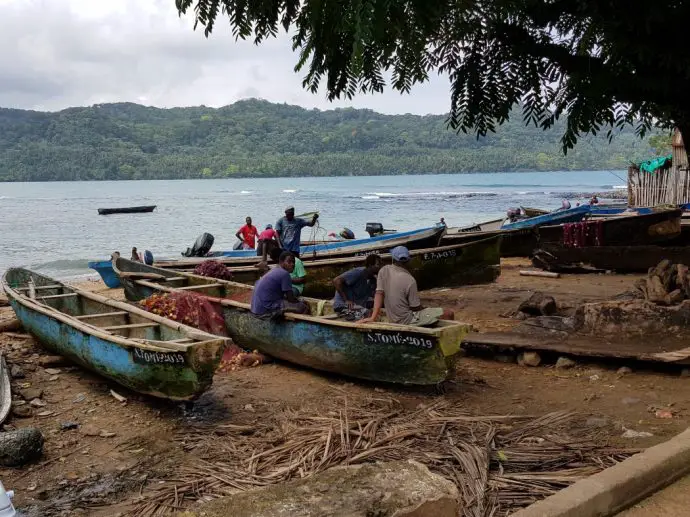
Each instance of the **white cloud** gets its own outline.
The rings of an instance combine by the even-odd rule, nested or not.
[[[54,110],[70,106],[109,102],[129,101],[164,107],[197,105],[222,106],[243,98],[256,97],[268,100],[324,109],[340,106],[366,107],[387,113],[444,113],[450,104],[446,79],[437,78],[405,95],[389,90],[381,95],[359,96],[352,101],[329,102],[324,95],[312,95],[301,88],[302,76],[293,70],[297,57],[291,50],[289,38],[285,35],[256,46],[249,42],[235,42],[228,25],[219,20],[212,36],[207,40],[201,31],[192,31],[192,16],[179,17],[173,0],[0,0],[0,106]]]

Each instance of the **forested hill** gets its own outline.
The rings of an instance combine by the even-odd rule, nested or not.
[[[106,104],[49,113],[9,109],[0,109],[0,181],[207,178],[257,176],[293,176],[364,175],[541,170],[623,169],[632,160],[646,159],[654,153],[647,143],[637,139],[630,130],[618,135],[610,145],[605,137],[584,138],[564,157],[559,147],[562,126],[546,132],[523,124],[519,115],[499,129],[498,133],[478,140],[472,135],[458,135],[446,128],[445,116],[382,115],[369,110],[345,109],[320,111],[256,100],[246,100],[218,109],[203,107],[161,109],[128,103]]]

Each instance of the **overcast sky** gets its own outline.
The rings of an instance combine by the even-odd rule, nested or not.
[[[369,108],[386,113],[444,113],[450,104],[447,79],[436,77],[429,83],[415,88],[409,96],[388,90],[383,95],[359,96],[351,102],[329,103],[324,94],[312,95],[301,88],[302,74],[292,71],[298,57],[291,51],[289,38],[284,35],[258,47],[248,42],[234,42],[228,24],[219,20],[211,37],[207,40],[201,31],[192,31],[193,16],[178,17],[174,0],[0,0],[0,106],[44,110],[54,110],[97,103],[127,101],[162,107],[199,105],[220,106],[251,97],[323,109],[349,105]]]

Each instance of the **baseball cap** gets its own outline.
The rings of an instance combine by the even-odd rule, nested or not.
[[[410,257],[409,250],[404,246],[397,246],[391,250],[391,254],[394,261],[399,262],[407,262]]]
[[[294,206],[289,206],[285,208],[285,212],[291,211],[295,211]]]
[[[273,224],[267,224],[265,228],[266,230],[274,228],[272,226],[272,225]]]

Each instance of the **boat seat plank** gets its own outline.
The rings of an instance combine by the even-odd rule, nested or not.
[[[53,285],[39,286],[35,286],[35,290],[45,290],[62,288],[64,286],[60,284],[55,284]],[[15,289],[18,291],[29,291],[29,287],[22,287]]]
[[[181,344],[190,343],[194,342],[194,340],[189,338],[181,338],[183,339],[168,340],[167,342],[173,343],[177,343]]]
[[[190,290],[208,288],[223,287],[223,284],[217,283],[210,283],[208,284],[196,285],[180,287],[179,289],[182,290]]]
[[[116,316],[120,316],[128,314],[126,311],[115,311],[113,312],[109,312],[93,314],[88,314],[74,317],[79,320],[99,319],[97,318]]]
[[[149,322],[145,323],[130,324],[101,327],[101,328],[108,331],[126,329],[144,328],[151,327],[158,327],[159,325],[158,323]]]
[[[37,297],[38,300],[56,299],[61,298],[77,297],[79,295],[76,293],[64,293],[66,294],[49,295],[47,296]]]
[[[184,277],[179,276],[175,277],[166,277],[164,281],[167,282],[178,281],[187,280],[187,277]]]

